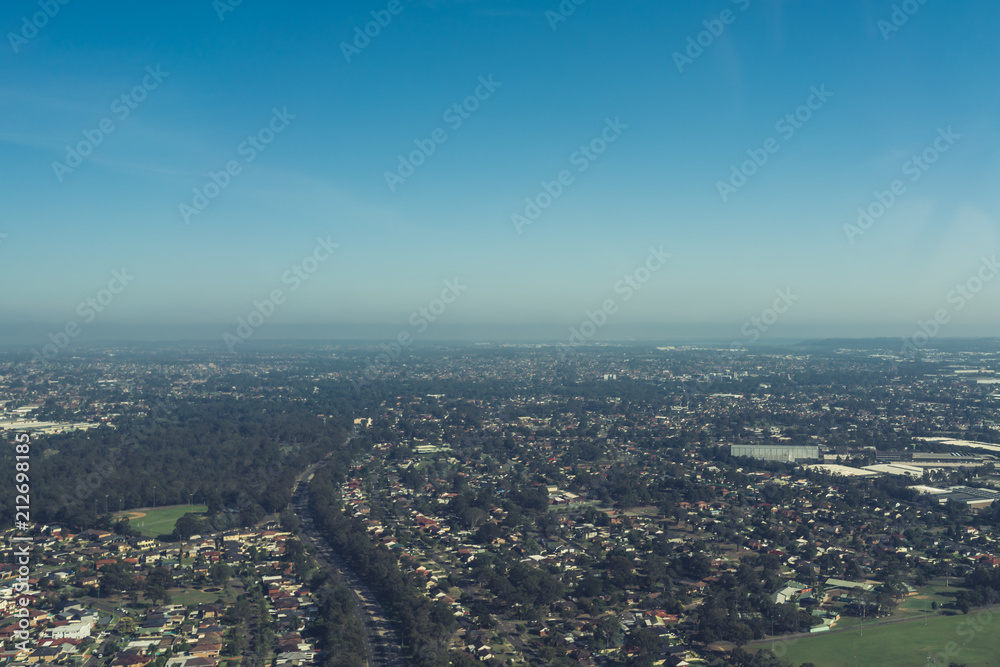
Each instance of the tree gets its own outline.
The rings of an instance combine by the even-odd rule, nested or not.
[[[209,570],[209,578],[212,583],[216,585],[222,585],[228,582],[233,577],[233,570],[227,563],[214,563]]]
[[[753,632],[747,624],[740,622],[732,624],[730,636],[730,640],[738,646],[741,647],[753,639]]]
[[[129,616],[123,616],[117,625],[117,630],[120,635],[132,635],[136,630],[136,620]]]
[[[112,529],[117,535],[129,536],[138,535],[138,531],[132,528],[128,517],[124,517],[112,524]]]
[[[146,579],[145,592],[146,598],[154,602],[159,601],[163,604],[169,604],[171,598],[167,589],[173,584],[173,578],[169,570],[162,566],[151,569]]]
[[[588,576],[581,580],[577,586],[576,593],[577,596],[586,597],[596,597],[601,595],[603,591],[603,584],[600,578],[595,576]]]
[[[106,596],[116,593],[132,590],[134,586],[134,579],[130,566],[120,561],[113,564],[106,565],[102,568],[99,580],[99,587],[101,595]]]
[[[640,628],[629,633],[626,643],[627,645],[636,647],[642,654],[650,655],[658,652],[661,642],[659,636],[652,630],[648,628]]]
[[[613,616],[605,616],[599,620],[595,628],[593,637],[596,649],[600,649],[609,648],[622,645],[623,639],[623,634],[620,622]]]
[[[711,565],[709,560],[704,554],[695,552],[685,557],[680,557],[674,564],[676,568],[683,576],[696,580],[701,580],[711,574]]]
[[[199,534],[202,530],[202,522],[192,513],[186,513],[176,521],[172,536],[173,540],[188,540],[192,535]]]

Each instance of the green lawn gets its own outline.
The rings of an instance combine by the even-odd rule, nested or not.
[[[185,606],[203,604],[211,604],[221,597],[231,601],[232,595],[227,596],[222,591],[211,593],[192,588],[185,589],[170,589],[171,601],[174,604],[180,604]]]
[[[810,661],[818,667],[845,667],[859,665],[923,666],[934,665],[945,667],[952,661],[969,667],[995,665],[1000,651],[1000,611],[981,610],[968,615],[940,616],[907,622],[892,625],[865,627],[863,637],[860,630],[830,634],[826,633],[787,642],[777,642],[775,653],[795,667]]]
[[[938,609],[942,609],[954,601],[955,595],[959,589],[955,585],[955,579],[951,579],[950,586],[946,587],[944,578],[921,588],[917,595],[905,597],[894,616],[899,617],[907,617],[925,612],[931,609],[931,602],[937,602]]]
[[[137,513],[144,513],[145,516],[135,518],[129,517],[131,527],[137,529],[143,536],[156,537],[162,534],[170,534],[173,530],[177,520],[187,512],[204,513],[208,508],[204,505],[174,505],[176,506],[161,507],[153,509],[149,508],[142,508],[130,511]],[[129,516],[129,512],[124,512],[124,516]]]

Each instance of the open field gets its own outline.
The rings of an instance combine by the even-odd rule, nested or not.
[[[191,605],[215,603],[220,597],[224,598],[230,604],[233,600],[233,596],[222,591],[213,592],[211,593],[194,588],[186,588],[184,589],[170,589],[171,601],[174,604]]]
[[[929,612],[932,606],[932,602],[936,602],[939,610],[952,603],[959,588],[953,585],[945,586],[945,580],[941,578],[922,588],[917,595],[909,596],[904,599],[892,617],[897,618],[907,618]],[[951,584],[956,582],[952,577]]]
[[[863,635],[860,630],[812,636],[777,644],[775,654],[795,666],[809,661],[818,667],[852,667],[856,665],[882,665],[917,666],[932,665],[944,667],[954,662],[972,667],[994,665],[1000,652],[1000,610],[983,609],[966,615],[934,616],[927,619],[864,628]]]
[[[176,505],[156,508],[141,508],[124,512],[115,517],[123,516],[129,518],[131,526],[139,531],[143,536],[155,537],[159,535],[171,533],[177,520],[186,513],[190,512],[201,513],[207,511],[207,505]]]

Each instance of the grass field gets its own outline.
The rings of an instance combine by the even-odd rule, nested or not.
[[[921,667],[928,665],[946,667],[952,662],[972,667],[997,664],[997,657],[1000,653],[1000,610],[979,610],[966,615],[938,616],[927,619],[889,625],[866,627],[862,636],[860,630],[829,634],[823,634],[776,644],[775,653],[795,667],[809,661],[818,667],[846,667],[874,665],[884,665]]]
[[[221,592],[210,593],[197,589],[189,588],[187,589],[171,589],[170,592],[172,603],[186,605],[209,604],[213,603],[221,597],[227,600],[227,602],[232,602],[232,595]]]
[[[176,521],[186,513],[191,512],[201,513],[207,511],[207,505],[176,505],[172,506],[153,508],[142,508],[128,511],[118,515],[130,518],[130,525],[145,536],[156,537],[162,534],[169,534],[173,531]]]
[[[894,617],[910,617],[924,613],[932,608],[932,602],[936,602],[939,608],[943,608],[953,602],[956,594],[960,589],[953,585],[947,587],[943,579],[922,588],[917,595],[906,597],[896,610]],[[952,580],[952,584],[956,583]]]

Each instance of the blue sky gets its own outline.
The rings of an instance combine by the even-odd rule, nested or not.
[[[948,317],[940,335],[996,335],[1000,321],[1000,285],[986,269],[972,298],[953,297],[1000,248],[998,209],[1000,65],[995,46],[1000,7],[988,1],[895,3],[882,1],[788,2],[749,0],[690,3],[588,0],[563,19],[557,0],[411,0],[339,3],[242,1],[182,0],[155,4],[70,1],[66,4],[12,0],[4,4],[0,106],[4,203],[0,216],[0,342],[36,344],[75,321],[83,338],[222,338],[277,288],[285,298],[253,333],[261,337],[386,337],[413,330],[412,318],[456,278],[465,288],[419,336],[429,339],[459,336],[562,338],[610,299],[615,307],[594,339],[706,336],[744,340],[748,323],[771,307],[780,289],[798,298],[760,333],[765,337],[907,335],[942,309]],[[296,290],[285,274],[317,249],[317,237],[340,245]],[[571,180],[536,219],[518,227],[512,219],[566,170]],[[628,297],[614,286],[646,263],[652,246],[672,256]],[[80,304],[99,295],[123,266],[134,277],[90,320]],[[385,175],[428,140],[435,151],[391,189]],[[901,193],[864,229],[847,227],[898,179]],[[181,213],[228,164],[237,172],[198,213]],[[718,185],[746,160],[763,152],[768,159],[723,199]],[[387,24],[346,58],[343,48],[374,18]],[[77,166],[68,168],[67,148],[101,139]],[[602,146],[602,132],[614,139],[601,154],[582,158],[581,145]],[[927,150],[936,161],[915,170],[910,158]],[[791,129],[775,123],[796,112],[809,118]],[[470,100],[460,126],[445,112]],[[250,151],[250,136],[274,140]]]

